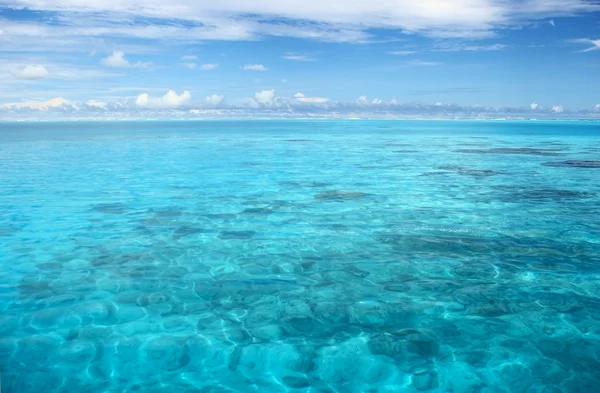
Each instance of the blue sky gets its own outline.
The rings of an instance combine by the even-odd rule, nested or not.
[[[500,117],[504,115],[530,117],[600,117],[600,3],[583,0],[382,0],[378,1],[318,0],[222,0],[217,2],[197,0],[53,0],[0,0],[0,118],[18,118],[25,115],[76,117],[185,117],[275,115],[295,116],[316,115],[410,117]]]

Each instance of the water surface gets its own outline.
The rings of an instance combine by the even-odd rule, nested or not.
[[[592,122],[300,121],[217,121],[189,122],[0,123],[0,366],[3,392],[311,392],[365,392],[544,393],[597,391],[600,371],[600,166],[600,124]]]

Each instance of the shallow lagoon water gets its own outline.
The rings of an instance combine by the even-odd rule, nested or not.
[[[600,124],[591,122],[221,121],[217,122],[140,122],[0,123],[0,367],[3,392],[321,392],[587,393],[597,391],[600,377]]]

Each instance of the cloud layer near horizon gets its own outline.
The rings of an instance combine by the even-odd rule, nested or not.
[[[455,118],[498,118],[513,117],[536,118],[579,117],[600,119],[600,104],[588,109],[578,110],[569,110],[561,105],[542,106],[536,103],[521,107],[470,106],[441,103],[399,102],[395,99],[385,100],[363,96],[349,102],[332,102],[323,97],[307,97],[299,92],[292,97],[279,97],[274,89],[257,91],[253,96],[239,102],[228,103],[223,95],[213,94],[197,102],[192,100],[192,95],[188,90],[179,94],[172,89],[161,96],[155,96],[145,93],[108,102],[92,99],[80,102],[74,101],[59,97],[47,100],[17,102],[0,105],[0,120],[22,115],[49,114],[60,115],[66,118],[77,117],[125,118],[138,116],[142,117],[150,115],[157,118],[188,117],[192,118],[205,116],[226,118],[238,116],[253,117],[356,117]]]

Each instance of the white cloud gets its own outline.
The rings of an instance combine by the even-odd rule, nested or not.
[[[192,62],[187,62],[182,64],[184,65],[184,66],[190,69],[195,69],[197,66],[197,64]]]
[[[536,103],[534,102],[530,104],[530,108],[531,110],[535,110],[538,109],[539,105]]]
[[[266,71],[267,69],[264,65],[260,64],[247,64],[243,66],[242,69],[246,71]]]
[[[445,52],[469,51],[473,52],[486,51],[497,51],[507,49],[508,45],[499,43],[487,45],[469,45],[453,43],[451,44],[445,43],[438,46],[436,50],[438,51]]]
[[[102,60],[102,64],[108,67],[119,68],[144,68],[148,67],[152,64],[148,62],[143,62],[137,61],[139,62],[133,63],[129,62],[125,57],[124,52],[120,51],[113,51],[110,55]]]
[[[255,101],[260,104],[268,104],[273,102],[275,98],[275,92],[274,88],[269,90],[263,90],[256,93],[255,92],[254,99]]]
[[[585,49],[580,52],[588,52],[598,50],[600,50],[600,39],[591,39],[587,38],[585,39],[581,39],[573,40],[573,42],[578,43],[587,44],[588,48]]]
[[[206,63],[208,64],[203,64],[199,66],[199,69],[203,71],[209,71],[217,69],[219,66],[219,64],[217,63]]]
[[[311,62],[316,60],[315,58],[309,55],[296,54],[292,53],[287,53],[281,58],[288,60],[306,62]]]
[[[406,64],[410,66],[438,66],[444,64],[440,62],[428,61],[416,60],[412,60],[405,63]]]
[[[12,70],[10,72],[15,79],[24,80],[35,80],[44,79],[49,77],[49,73],[45,67],[41,65],[27,65],[20,69]]]
[[[107,104],[105,102],[97,100],[88,100],[86,103],[88,106],[97,108],[106,109]]]
[[[169,90],[164,96],[160,97],[152,97],[145,93],[139,95],[136,99],[136,106],[144,108],[160,109],[171,108],[177,108],[185,104],[191,99],[191,95],[189,91],[185,91],[179,96],[174,90]]]
[[[0,105],[0,108],[8,110],[15,109],[19,110],[24,109],[31,109],[45,111],[62,107],[72,107],[73,103],[66,99],[60,97],[42,101],[26,101],[14,103],[11,103]]]
[[[409,50],[403,50],[399,51],[391,51],[387,52],[388,54],[393,55],[401,56],[405,56],[418,53],[417,51]]]
[[[3,120],[22,119],[36,120],[63,119],[97,119],[198,118],[254,118],[258,116],[286,118],[310,117],[327,118],[363,117],[380,118],[430,118],[445,119],[464,118],[495,119],[499,118],[512,119],[527,119],[531,117],[531,106],[515,107],[499,107],[459,105],[448,103],[421,103],[417,102],[401,103],[394,99],[388,100],[375,98],[370,100],[363,96],[353,102],[334,102],[319,100],[315,97],[307,97],[301,93],[289,98],[277,97],[274,90],[261,90],[245,101],[227,105],[220,95],[207,96],[198,107],[183,105],[190,100],[190,94],[185,92],[179,95],[172,91],[161,97],[152,97],[147,94],[142,94],[135,98],[128,97],[114,98],[110,101],[100,101],[92,99],[88,101],[75,102],[62,98],[56,98],[49,100],[14,102],[0,105],[0,116]],[[579,118],[600,119],[600,103],[598,106],[577,110],[557,110],[559,106],[543,108],[539,106],[535,113],[537,119],[570,118]],[[303,98],[311,100],[298,100]]]
[[[198,57],[195,55],[185,55],[180,58],[183,60],[197,60]]]
[[[564,107],[560,105],[556,105],[552,106],[552,112],[555,113],[562,113],[564,111]]]
[[[380,0],[375,2],[338,0],[288,0],[284,1],[262,0],[247,1],[233,0],[208,1],[186,0],[170,0],[167,4],[162,0],[93,0],[89,1],[67,0],[9,0],[3,7],[36,11],[50,11],[60,13],[58,20],[64,24],[69,23],[74,29],[64,29],[62,34],[77,37],[83,34],[89,36],[135,36],[141,38],[188,40],[219,39],[254,39],[263,35],[300,37],[324,40],[359,40],[368,38],[368,31],[374,29],[389,29],[440,37],[460,37],[473,38],[493,36],[498,29],[517,27],[532,22],[599,11],[600,7],[596,2],[585,0],[455,0],[451,1],[429,0]],[[140,24],[133,22],[134,16],[152,18],[155,24]],[[183,23],[156,23],[162,18]],[[4,36],[14,32],[2,29]],[[277,22],[285,18],[286,23]]]
[[[221,95],[213,94],[211,95],[206,97],[205,99],[205,103],[210,106],[217,106],[221,104],[224,100],[224,95]]]
[[[314,103],[312,104],[319,103],[327,103],[329,100],[327,98],[321,97],[306,97],[303,93],[299,92],[294,95],[294,97],[297,102],[306,103]]]
[[[324,97],[306,97],[298,99],[299,102],[305,103],[320,104],[329,102],[329,99]]]

